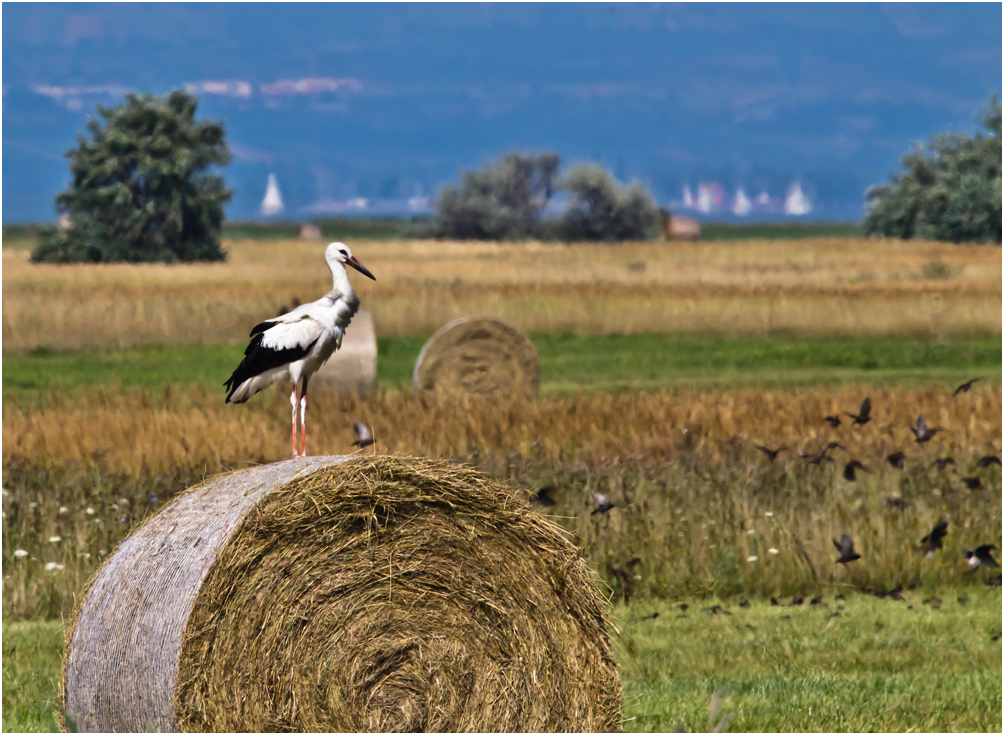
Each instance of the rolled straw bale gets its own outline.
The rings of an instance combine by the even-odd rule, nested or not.
[[[370,394],[375,387],[377,364],[377,344],[372,313],[362,309],[353,318],[343,337],[342,345],[322,367],[311,378],[310,391],[334,390],[344,392],[352,392],[364,397]]]
[[[424,345],[414,368],[413,379],[415,391],[458,391],[477,395],[510,394],[535,396],[539,390],[540,370],[536,351],[529,339],[520,331],[499,320],[481,317],[464,317],[450,322],[435,333]]]
[[[534,512],[519,495],[473,470],[430,459],[356,456],[297,459],[236,472],[210,480],[180,496],[128,537],[100,568],[68,629],[62,692],[67,713],[81,731],[555,731],[610,730],[620,725],[621,692],[610,643],[606,604],[591,582],[585,564],[557,527]]]

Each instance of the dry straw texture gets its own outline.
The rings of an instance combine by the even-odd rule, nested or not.
[[[105,698],[128,692],[117,706],[131,719],[101,722],[102,729],[141,729],[166,726],[198,731],[556,731],[612,729],[620,724],[620,685],[610,646],[606,608],[575,551],[554,525],[538,516],[511,491],[475,472],[432,460],[377,457],[340,463],[334,458],[295,460],[224,476],[181,496],[131,537],[102,568],[81,611],[67,656],[66,696],[70,715],[83,722],[73,696],[85,677],[74,675],[74,660],[100,663],[111,654],[96,641],[122,646],[99,679]],[[119,586],[100,614],[118,616],[95,627],[91,602],[113,580]],[[208,503],[224,509],[202,514],[202,536],[192,512]],[[151,671],[174,673],[177,683],[166,687]],[[88,655],[76,654],[83,633],[92,637]],[[174,592],[151,582],[154,575],[174,580]],[[139,617],[151,605],[169,620],[150,627],[158,612]],[[123,556],[132,557],[130,575],[119,578]],[[174,692],[173,702],[165,704],[164,692]],[[175,630],[184,631],[176,646]]]
[[[434,334],[424,346],[416,362],[413,375],[414,387],[418,391],[460,392],[479,396],[510,395],[534,396],[539,392],[540,368],[536,351],[529,339],[517,329],[498,320],[480,317],[466,317],[450,322]]]

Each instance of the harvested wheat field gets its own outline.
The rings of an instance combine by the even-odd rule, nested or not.
[[[932,336],[1000,331],[1001,319],[1001,250],[936,243],[821,238],[816,240],[686,244],[649,243],[608,245],[503,244],[425,241],[405,242],[355,241],[349,244],[379,280],[355,283],[364,306],[372,311],[379,336],[430,334],[452,319],[472,315],[494,316],[524,331],[629,334],[643,332],[717,333],[731,335],[775,333],[877,335],[893,333]],[[270,310],[277,312],[293,298],[312,301],[329,288],[320,245],[295,241],[229,241],[226,263],[183,266],[145,265],[31,266],[24,251],[3,250],[3,342],[6,353],[45,347],[58,350],[173,344],[235,343]]]
[[[998,730],[1000,726],[1000,570],[968,567],[964,550],[1001,542],[1002,389],[1000,385],[1001,261],[999,248],[820,237],[816,240],[686,244],[565,245],[352,241],[354,252],[380,280],[355,283],[375,323],[379,351],[377,388],[367,400],[316,391],[311,404],[307,451],[382,466],[406,455],[457,477],[476,470],[509,489],[513,515],[550,525],[587,570],[605,604],[614,603],[612,648],[622,680],[623,720],[625,730],[711,729],[730,719],[741,730]],[[3,251],[3,344],[8,364],[3,407],[4,727],[52,729],[62,716],[57,709],[62,630],[57,621],[71,617],[92,577],[134,531],[153,527],[159,510],[224,471],[263,471],[289,456],[289,392],[272,389],[243,406],[225,406],[220,384],[239,356],[248,328],[291,302],[316,298],[329,287],[318,243],[232,241],[226,264],[189,266],[29,266],[23,252]],[[501,319],[530,337],[539,360],[540,397],[480,398],[413,390],[412,369],[428,336],[453,319],[474,314]],[[193,695],[184,714],[191,727],[322,728],[297,693],[271,714],[232,706],[234,693],[188,667],[180,677]],[[389,719],[338,720],[344,728],[475,727],[468,719],[441,719],[409,704]],[[833,542],[848,533],[860,558],[841,565]],[[372,427],[376,445],[355,452],[355,420]],[[248,549],[226,546],[220,553],[253,576]],[[929,441],[914,441],[918,414],[938,430]],[[217,652],[212,666],[227,666],[225,650],[196,636],[188,640]],[[236,588],[218,565],[211,594]],[[873,406],[868,424],[850,424],[866,396]],[[207,606],[199,629],[211,632],[215,613]],[[252,627],[272,619],[260,609],[244,622]],[[975,376],[983,379],[955,397],[954,386]],[[314,558],[308,550],[292,566],[306,570]],[[557,687],[544,700],[559,714]],[[355,673],[375,672],[364,655]],[[329,541],[321,521],[310,527]]]

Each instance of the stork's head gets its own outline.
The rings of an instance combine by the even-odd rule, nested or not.
[[[353,256],[348,246],[340,242],[333,242],[327,246],[325,253],[325,260],[332,269],[335,263],[351,266],[372,280],[376,280],[374,276]]]

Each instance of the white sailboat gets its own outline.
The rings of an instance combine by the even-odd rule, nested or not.
[[[696,208],[699,212],[707,213],[711,211],[713,207],[712,189],[710,185],[702,183],[698,183],[698,192]]]
[[[752,205],[741,185],[737,190],[732,208],[732,212],[738,216],[744,216],[748,214],[752,207]]]
[[[799,182],[795,181],[789,189],[783,208],[784,213],[791,216],[802,216],[812,211],[811,205],[805,196],[800,186]]]
[[[269,173],[265,195],[260,206],[260,211],[263,216],[273,216],[282,213],[285,209],[280,190],[278,186],[277,179],[274,173]]]
[[[695,205],[694,199],[691,190],[688,184],[683,187],[683,207],[689,209],[693,209]]]

